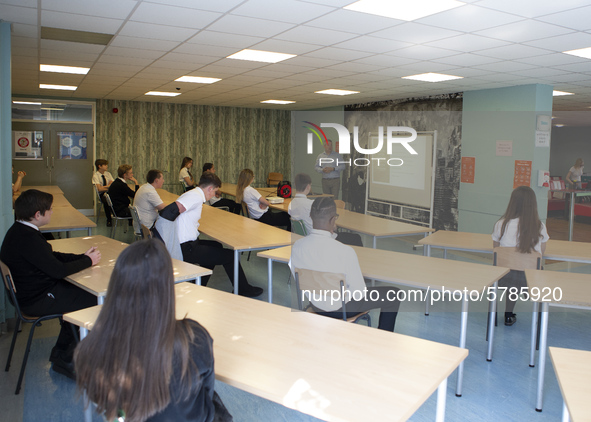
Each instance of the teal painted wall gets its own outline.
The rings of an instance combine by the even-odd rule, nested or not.
[[[538,179],[538,170],[549,170],[550,147],[535,147],[535,136],[538,114],[551,116],[552,104],[552,87],[547,85],[525,85],[514,87],[464,92],[463,101],[462,130],[462,157],[476,157],[475,168],[475,184],[460,183],[458,206],[459,212],[458,230],[479,233],[491,233],[494,224],[504,212],[513,188],[513,183],[515,160],[532,160],[531,188],[537,193],[539,217],[545,221],[547,211],[547,188],[537,187]],[[496,156],[496,141],[513,141],[513,156]]]

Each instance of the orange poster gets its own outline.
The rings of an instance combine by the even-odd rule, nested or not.
[[[522,160],[515,160],[514,183],[513,187],[514,189],[520,186],[530,186],[531,182],[532,161]]]
[[[470,183],[474,184],[475,176],[475,157],[462,157],[461,166],[461,183]]]

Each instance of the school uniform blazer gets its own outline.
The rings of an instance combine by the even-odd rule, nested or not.
[[[110,186],[108,190],[109,197],[110,197],[113,204],[113,207],[117,215],[128,215],[128,207],[131,203],[129,197],[135,197],[135,192],[139,189],[139,185],[135,185],[135,190],[133,189],[126,183],[119,178],[117,178]]]

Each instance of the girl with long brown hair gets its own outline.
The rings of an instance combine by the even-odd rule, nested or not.
[[[539,218],[535,193],[530,187],[520,186],[513,190],[509,203],[505,212],[495,225],[492,235],[493,247],[516,247],[520,253],[530,253],[535,250],[543,255],[549,237],[545,226]],[[499,287],[527,287],[524,271],[511,270],[508,274],[498,281]],[[505,325],[510,326],[516,322],[516,316],[513,312],[516,302],[509,300],[509,295],[507,295],[505,318]]]
[[[184,157],[182,161],[181,168],[179,174],[179,181],[184,184],[185,191],[192,189],[196,186],[195,181],[190,170],[193,165],[193,159],[189,157]]]
[[[106,419],[111,421],[124,414],[126,422],[163,421],[211,421],[218,412],[227,415],[221,420],[232,420],[214,390],[214,366],[212,340],[207,331],[198,322],[188,319],[176,320],[174,282],[171,258],[162,242],[154,238],[134,243],[124,250],[117,260],[109,284],[108,293],[101,311],[91,332],[78,346],[75,352],[75,365],[78,387],[86,392],[90,400],[97,405],[97,411],[103,413]]]

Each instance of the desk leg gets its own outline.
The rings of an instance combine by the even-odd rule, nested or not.
[[[445,418],[446,399],[447,387],[447,378],[445,378],[438,387],[437,392],[437,397],[436,418],[436,422],[444,422]]]
[[[374,234],[373,239],[373,249],[376,249],[377,247],[377,238]]]
[[[431,245],[428,245],[426,246],[427,250],[427,256],[429,256],[430,258],[431,254]]]
[[[66,238],[70,238],[70,231],[66,231]],[[571,229],[571,233],[572,235],[572,231]],[[569,239],[570,241],[570,238]]]
[[[373,239],[373,249],[376,249],[377,243],[377,238],[374,234]],[[374,287],[375,287],[375,279],[371,279],[371,286]]]
[[[268,302],[272,304],[272,288],[273,268],[273,262],[271,258],[269,258],[268,261]]]
[[[462,301],[461,320],[460,345],[459,343],[459,348],[465,348],[466,342],[467,323],[468,311],[468,298],[467,293],[463,293]],[[461,398],[462,392],[463,373],[464,365],[464,361],[462,361],[458,367],[458,371],[456,391],[456,396]]]
[[[489,334],[488,339],[488,346],[487,361],[490,362],[492,361],[493,344],[494,336],[495,323],[497,310],[497,292],[498,282],[493,283],[494,300],[489,302],[489,319],[488,324],[489,328],[488,330]]]
[[[429,316],[429,307],[431,296],[431,291],[429,290],[427,290],[425,302],[425,316]]]
[[[100,305],[104,304],[104,301],[105,297],[103,296],[98,296],[97,299],[97,304]]]
[[[92,235],[92,231],[91,227],[88,227],[88,236],[91,236]],[[98,221],[98,216],[97,219]]]
[[[201,285],[201,276],[198,276],[196,279],[196,285],[202,286]]]
[[[574,204],[575,198],[576,196],[574,192],[571,192],[570,197],[571,195],[570,202],[569,225],[569,241],[572,241],[573,230],[574,212]]]
[[[568,422],[570,421],[570,417],[568,409],[565,402],[563,402],[563,409],[562,418],[562,422]]]
[[[233,273],[234,281],[233,279],[234,285],[234,294],[238,295],[238,291],[239,287],[238,286],[239,278],[238,274],[239,274],[238,268],[239,270],[239,257],[240,251],[236,250],[234,250],[234,275]]]
[[[549,307],[549,303],[543,301],[541,311],[542,313],[539,352],[538,375],[537,402],[536,400],[536,411],[540,412],[542,411],[544,382],[545,369],[547,346],[548,313]]]
[[[533,368],[535,365],[535,355],[537,336],[538,322],[539,302],[533,302],[532,320],[531,329],[531,340],[530,357],[530,361],[529,366]]]

